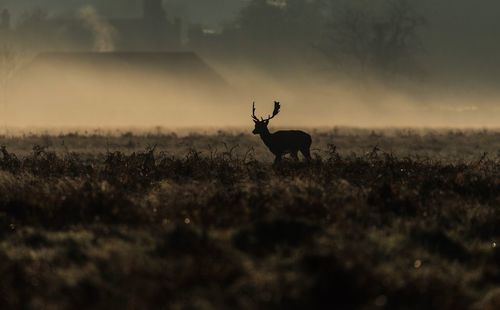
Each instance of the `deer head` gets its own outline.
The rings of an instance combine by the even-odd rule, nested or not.
[[[269,123],[269,121],[275,117],[280,111],[280,103],[276,101],[274,101],[274,109],[273,114],[268,116],[269,117],[265,119],[261,117],[260,121],[255,114],[256,109],[255,106],[255,102],[253,103],[252,118],[255,124],[255,129],[253,130],[253,134],[262,134],[267,133],[269,132],[267,127]]]

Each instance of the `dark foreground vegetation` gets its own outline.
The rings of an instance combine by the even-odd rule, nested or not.
[[[84,136],[4,138],[7,147],[2,148],[0,158],[0,303],[3,309],[52,309],[63,308],[126,309],[163,308],[224,309],[247,308],[405,309],[498,309],[500,272],[500,161],[496,153],[484,154],[476,144],[482,140],[489,151],[498,140],[497,134],[488,132],[467,133],[453,132],[428,134],[359,132],[352,135],[337,133],[316,134],[319,143],[311,164],[288,161],[276,167],[255,154],[262,152],[256,138],[235,134],[185,137],[167,136],[148,136],[92,137]],[[139,146],[141,150],[131,149],[142,142],[155,140],[180,145],[189,141],[219,141],[219,148],[170,152],[168,147]],[[360,152],[347,152],[333,143],[367,146],[369,141],[374,143]],[[108,146],[118,141],[132,143],[128,151]],[[22,151],[24,144],[37,142],[30,152]],[[76,154],[68,144],[60,147],[59,140],[72,141]],[[105,139],[108,151],[95,151]],[[461,158],[451,150],[469,150]],[[249,147],[238,152],[232,142]],[[411,151],[411,145],[422,145],[421,150]],[[9,150],[9,145],[18,150],[19,156]]]

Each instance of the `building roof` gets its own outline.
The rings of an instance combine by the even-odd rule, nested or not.
[[[42,67],[45,70],[59,70],[64,69],[71,70],[73,69],[88,72],[93,72],[101,74],[119,72],[123,74],[129,74],[144,73],[158,77],[163,77],[183,82],[188,81],[192,84],[201,83],[208,83],[221,86],[226,84],[223,78],[216,72],[204,61],[194,53],[190,52],[111,52],[107,53],[87,52],[53,52],[39,54],[30,65],[30,70],[35,70]]]

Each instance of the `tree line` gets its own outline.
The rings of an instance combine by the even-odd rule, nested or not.
[[[302,62],[313,61],[335,67],[337,71],[343,70],[389,74],[412,74],[419,71],[418,55],[423,51],[421,36],[426,24],[426,19],[409,0],[249,0],[236,17],[223,25],[222,32],[213,38],[209,38],[205,35],[190,38],[187,48],[197,51],[208,51],[223,57],[242,57],[261,64],[273,66],[295,64]],[[36,9],[23,16],[16,26],[16,38],[21,37],[32,44],[39,46],[51,46],[50,31],[44,29],[48,27],[48,16],[42,9]],[[9,71],[11,53],[1,52],[0,71]],[[33,35],[30,29],[37,30]],[[35,35],[46,32],[48,35]]]
[[[224,48],[230,47],[240,53],[253,55],[254,59],[267,59],[274,62],[280,59],[303,59],[311,54],[326,60],[340,69],[354,69],[364,71],[375,71],[387,73],[410,74],[418,70],[417,56],[423,49],[420,34],[426,24],[426,18],[407,0],[352,1],[328,0],[252,0],[241,11],[235,20],[225,25],[223,35],[225,41]]]

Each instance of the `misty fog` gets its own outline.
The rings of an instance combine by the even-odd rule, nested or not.
[[[494,14],[500,7],[495,1],[480,6],[469,1],[421,1],[402,13],[411,23],[391,25],[392,12],[386,1],[358,1],[351,7],[349,1],[332,1],[329,6],[320,6],[320,1],[295,0],[279,4],[262,0],[244,1],[163,1],[164,16],[143,9],[142,1],[47,1],[1,1],[0,11],[8,8],[11,22],[0,29],[1,49],[0,122],[4,127],[114,127],[121,126],[148,127],[251,127],[251,102],[256,101],[257,114],[265,116],[271,113],[273,99],[282,101],[282,113],[271,123],[273,127],[389,126],[408,127],[498,127],[500,117],[499,94],[496,84],[500,76],[497,54],[500,50],[498,20]],[[400,39],[404,46],[390,45],[385,38],[374,44],[381,32],[385,36],[399,34],[400,28],[412,33]],[[356,33],[345,24],[353,22],[361,33],[358,46],[349,45],[345,37]],[[176,61],[178,55],[195,55],[188,62]],[[64,62],[53,61],[61,54]],[[35,14],[35,7],[43,9]]]

